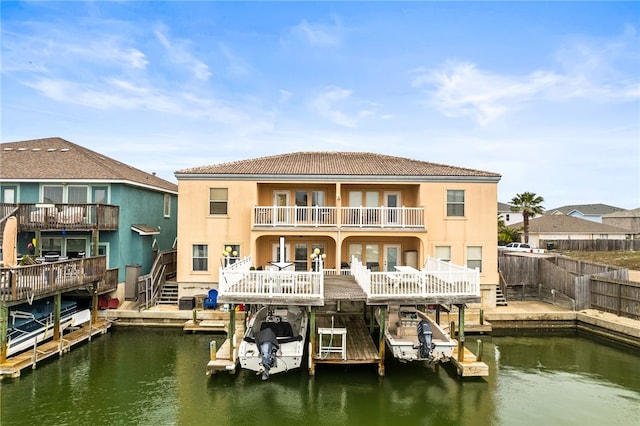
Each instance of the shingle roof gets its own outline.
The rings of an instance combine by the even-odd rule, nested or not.
[[[560,213],[565,214],[569,214],[574,211],[577,211],[585,215],[602,215],[610,213],[617,211],[622,210],[621,208],[608,205],[604,204],[583,204],[581,205],[569,205],[547,210],[546,213],[549,214],[556,214]]]
[[[624,234],[629,232],[628,230],[588,220],[565,215],[544,215],[539,217],[529,220],[529,233],[535,233],[600,233],[604,234],[609,233],[613,233]],[[507,226],[515,229],[523,227],[523,222],[518,223]]]
[[[640,208],[635,208],[637,209],[627,210],[621,210],[611,213],[604,215],[603,216],[603,217],[608,218],[636,218],[640,217]]]
[[[183,174],[215,174],[238,175],[244,174],[255,175],[317,175],[414,176],[451,176],[500,178],[499,174],[490,172],[438,164],[398,157],[364,152],[298,152],[285,154],[191,168],[177,171],[176,176]]]
[[[67,180],[71,181],[92,180],[136,184],[177,193],[177,185],[113,159],[63,139],[54,137],[50,138],[4,143],[0,144],[0,179],[7,180]]]

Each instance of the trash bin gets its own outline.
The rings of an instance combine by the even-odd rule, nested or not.
[[[137,264],[131,265],[126,265],[125,275],[125,300],[137,300],[138,296],[138,280],[140,273],[141,265]]]
[[[550,242],[548,242],[547,244],[546,242],[546,247],[547,251],[553,250],[554,248],[554,243]]]

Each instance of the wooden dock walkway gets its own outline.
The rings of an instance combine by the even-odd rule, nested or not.
[[[195,332],[201,331],[206,331],[210,332],[221,331],[227,332],[227,337],[221,346],[214,348],[210,345],[210,352],[212,352],[215,348],[215,356],[210,353],[210,359],[205,370],[207,375],[214,374],[220,371],[226,371],[232,374],[236,373],[239,361],[238,356],[238,347],[245,334],[245,312],[236,312],[235,323],[235,333],[232,337],[228,331],[229,327],[229,321],[224,322],[213,320],[204,320],[194,326],[193,321],[188,321],[185,325],[184,330]],[[233,350],[231,350],[231,340],[233,337],[234,341]],[[213,340],[210,344],[213,345]]]
[[[67,352],[74,346],[86,341],[90,341],[93,336],[106,333],[111,326],[111,321],[100,319],[96,323],[89,325],[85,325],[75,330],[63,335],[60,340],[50,340],[44,343],[39,344],[32,350],[26,351],[9,358],[5,362],[0,364],[0,379],[5,378],[16,378],[20,376],[22,370],[29,367],[35,369],[38,363],[46,359],[56,355],[62,355]]]
[[[361,364],[380,364],[381,359],[379,351],[361,314],[345,313],[328,313],[318,312],[316,315],[316,329],[310,331],[314,334],[316,341],[314,353],[309,355],[312,359],[310,371],[312,375],[314,370],[313,364],[320,364],[348,365]],[[334,334],[333,338],[337,340],[332,345],[336,347],[342,344],[341,338],[346,338],[346,359],[343,359],[341,352],[320,351],[318,329],[330,329],[332,326],[337,329],[346,329],[346,335]],[[324,345],[328,345],[328,337],[324,336]]]
[[[462,377],[484,377],[489,376],[489,368],[487,364],[478,360],[475,354],[465,347],[464,348],[463,361],[458,361],[458,352],[459,354],[458,345],[453,349],[453,353],[450,360],[456,367],[458,375]]]

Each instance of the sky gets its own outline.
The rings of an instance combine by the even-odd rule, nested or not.
[[[309,2],[115,1],[1,2],[1,137],[2,143],[57,136],[176,183],[174,172],[188,168],[299,151],[355,151],[376,153],[499,173],[498,201],[507,202],[525,191],[544,197],[543,208],[550,209],[566,205],[602,203],[625,209],[640,208],[640,2],[521,2],[517,1]]]

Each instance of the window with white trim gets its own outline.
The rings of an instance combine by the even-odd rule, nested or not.
[[[228,188],[210,188],[209,201],[209,215],[228,215]]]
[[[169,194],[165,194],[164,197],[164,216],[165,218],[170,217],[171,211],[171,198]]]
[[[464,217],[465,211],[465,194],[464,190],[447,190],[447,217]]]
[[[204,244],[194,244],[192,247],[192,267],[193,271],[208,271],[208,245]]]
[[[435,257],[440,260],[444,262],[451,262],[451,247],[449,246],[436,246],[435,249]]]
[[[467,249],[467,267],[473,269],[478,268],[481,273],[482,271],[482,246],[468,246]]]

